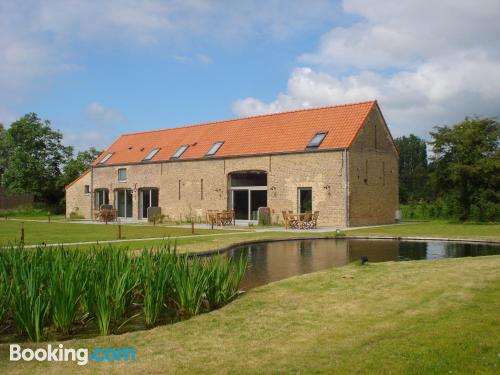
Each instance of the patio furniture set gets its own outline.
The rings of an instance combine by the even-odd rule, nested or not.
[[[317,229],[317,222],[319,215],[320,211],[315,211],[312,213],[300,213],[296,214],[291,211],[283,211],[283,216],[285,223],[285,228],[296,229]]]
[[[220,211],[216,210],[207,210],[207,222],[211,225],[213,230],[213,226],[220,226],[235,225],[235,215],[234,210],[224,210]]]

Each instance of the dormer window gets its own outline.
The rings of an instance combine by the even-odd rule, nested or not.
[[[325,132],[320,132],[316,133],[307,146],[307,148],[316,148],[320,146],[327,134],[326,130]]]
[[[207,153],[206,156],[211,156],[215,155],[220,148],[224,143],[223,141],[220,141],[213,144],[213,145]]]
[[[177,159],[188,149],[189,145],[182,145],[171,158],[172,159]]]
[[[144,161],[149,161],[159,152],[160,148],[156,148],[152,150],[144,159]]]
[[[100,165],[104,164],[110,159],[113,154],[112,152],[110,153],[109,153],[105,156],[104,157],[98,164]]]

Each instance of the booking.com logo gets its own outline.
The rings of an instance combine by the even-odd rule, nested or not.
[[[90,354],[88,348],[81,348],[77,349],[71,348],[65,348],[63,344],[54,347],[49,343],[46,348],[29,349],[31,348],[22,348],[17,344],[10,344],[10,361],[37,361],[41,362],[45,361],[54,362],[75,362],[80,366],[86,365],[90,362],[115,361],[136,361],[136,350],[129,348],[119,348],[121,349],[109,348],[105,349],[99,348],[94,349]]]

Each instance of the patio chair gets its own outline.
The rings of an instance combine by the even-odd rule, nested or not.
[[[285,230],[288,226],[288,213],[285,209],[283,212],[282,210],[282,213],[285,225]]]
[[[316,229],[317,227],[317,222],[320,212],[321,211],[314,211],[313,215],[312,216],[312,220],[311,229]]]
[[[312,214],[310,213],[304,213],[302,220],[301,220],[299,225],[300,229],[311,229],[312,221]]]

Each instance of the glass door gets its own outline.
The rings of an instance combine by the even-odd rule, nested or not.
[[[249,190],[233,190],[233,209],[235,212],[235,220],[248,220],[249,214]]]
[[[146,219],[147,219],[147,212],[149,207],[158,207],[159,200],[158,199],[159,194],[158,193],[158,189],[154,188],[148,188],[144,189],[141,189],[140,193],[141,197],[140,196],[141,208],[141,218]]]
[[[311,213],[312,211],[312,188],[299,188],[298,191],[298,203],[299,213]]]
[[[116,192],[116,201],[115,203],[117,211],[117,216],[120,218],[132,218],[132,189],[117,189]]]

